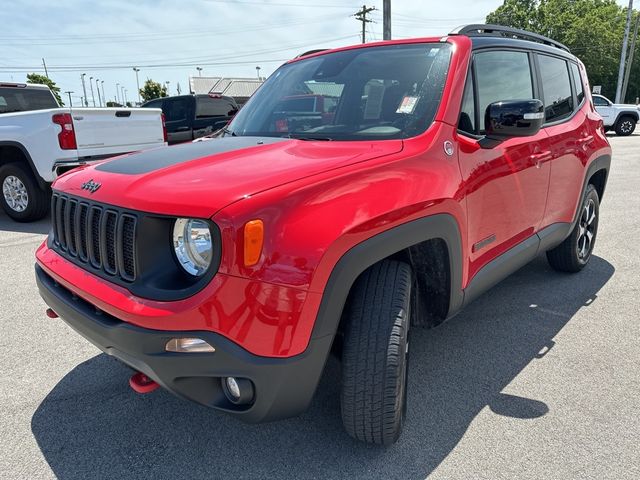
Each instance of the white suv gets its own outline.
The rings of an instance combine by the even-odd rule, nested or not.
[[[640,107],[636,105],[626,104],[615,104],[605,97],[601,95],[593,94],[593,100],[594,106],[596,110],[602,117],[604,121],[605,130],[615,130],[617,135],[626,136],[631,135],[634,131],[637,123],[640,117]]]

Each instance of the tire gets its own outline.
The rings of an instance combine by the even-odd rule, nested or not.
[[[546,252],[547,259],[552,268],[559,271],[574,273],[578,272],[586,266],[591,256],[596,241],[599,218],[599,200],[597,192],[593,184],[588,184],[585,195],[580,207],[580,211],[578,220],[570,235],[558,246],[553,249]]]
[[[19,222],[28,222],[37,220],[42,218],[48,213],[49,207],[49,197],[48,192],[42,190],[28,167],[20,163],[9,163],[0,167],[0,203],[7,214],[13,219]]]
[[[359,277],[352,290],[346,312],[342,356],[341,412],[344,426],[349,435],[363,442],[387,445],[395,444],[401,433],[405,420],[407,395],[408,339],[410,316],[412,277],[411,267],[403,262],[385,260],[371,267]]]
[[[636,120],[632,117],[628,115],[624,115],[616,121],[615,130],[617,135],[622,136],[627,136],[631,135],[634,131],[636,126]]]

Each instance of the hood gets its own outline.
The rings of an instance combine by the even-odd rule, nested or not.
[[[630,104],[621,104],[613,103],[612,105],[613,107],[623,109],[640,110],[640,105]]]
[[[333,141],[306,141],[294,139],[266,137],[225,137],[207,141],[159,148],[122,156],[97,164],[72,171],[60,177],[53,185],[54,189],[99,202],[152,213],[208,218],[224,207],[245,197],[297,180],[355,163],[369,160],[401,151],[403,144],[401,140],[337,142]]]

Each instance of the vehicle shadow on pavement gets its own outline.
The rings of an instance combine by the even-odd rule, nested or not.
[[[48,215],[44,218],[35,222],[25,223],[16,222],[11,218],[0,208],[0,231],[10,231],[24,233],[46,234],[50,231],[51,223],[50,216]]]
[[[449,322],[433,330],[412,330],[408,417],[404,432],[398,444],[388,448],[360,444],[346,435],[341,426],[339,400],[339,363],[331,358],[310,409],[298,418],[261,425],[248,425],[214,411],[177,399],[162,390],[146,396],[135,395],[126,384],[131,371],[104,354],[82,363],[60,381],[40,405],[32,419],[32,432],[55,475],[61,479],[112,478],[271,478],[275,479],[332,478],[379,478],[424,479],[450,454],[480,411],[488,407],[496,414],[523,419],[538,418],[554,408],[532,390],[526,398],[502,393],[503,389],[529,364],[544,356],[554,345],[554,337],[581,308],[588,308],[614,273],[614,267],[602,258],[593,257],[588,267],[578,275],[554,273],[541,257],[490,291]]]

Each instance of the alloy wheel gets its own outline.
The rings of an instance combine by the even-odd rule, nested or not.
[[[11,175],[4,178],[2,187],[4,199],[8,206],[13,210],[17,212],[24,212],[28,206],[28,193],[25,185],[18,177]]]
[[[626,134],[630,133],[633,129],[633,124],[630,120],[626,120],[622,122],[620,126],[620,131],[621,131],[625,134]]]
[[[579,259],[586,260],[591,253],[596,227],[596,209],[595,202],[590,198],[584,206],[579,221],[579,229],[577,245],[578,255]]]

